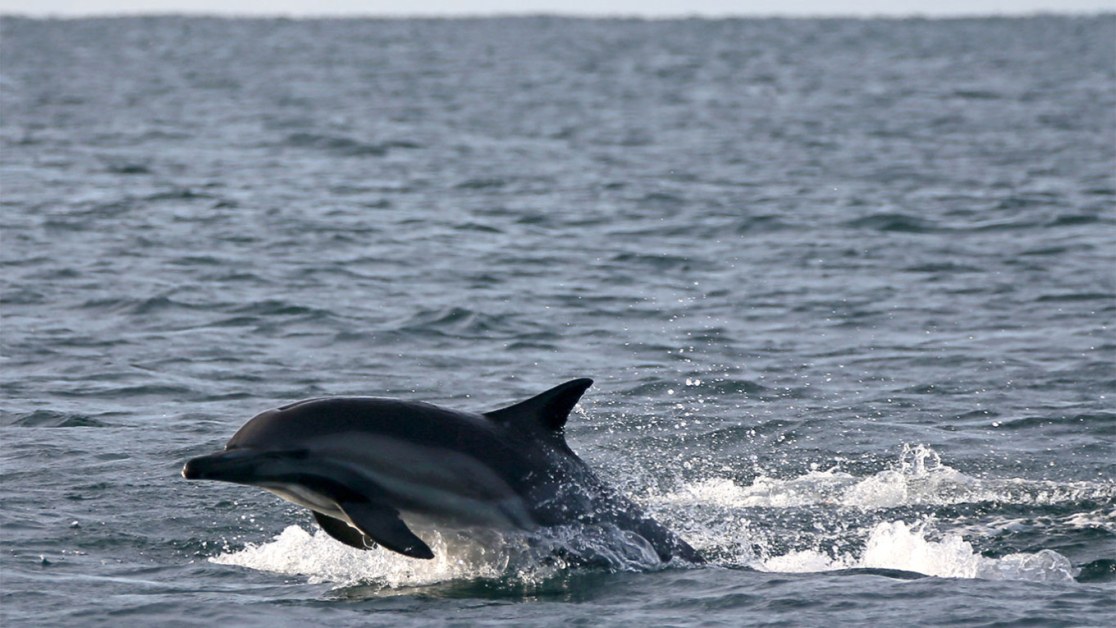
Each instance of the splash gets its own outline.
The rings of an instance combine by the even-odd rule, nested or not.
[[[1071,583],[1077,573],[1067,558],[1051,550],[991,557],[980,554],[967,539],[988,531],[989,523],[938,532],[931,516],[911,524],[888,516],[893,508],[992,502],[1042,506],[1091,499],[1109,505],[1116,494],[1116,484],[1107,483],[977,479],[950,468],[932,448],[905,445],[897,461],[886,470],[861,478],[835,468],[784,479],[758,476],[749,486],[716,477],[693,482],[672,493],[650,497],[648,504],[658,517],[717,562],[773,572],[816,572],[863,568],[902,570],[938,577]],[[663,568],[653,550],[638,537],[618,529],[578,526],[551,528],[542,535],[464,537],[430,531],[425,536],[435,553],[434,560],[416,561],[384,550],[360,551],[336,542],[321,531],[311,533],[292,525],[271,541],[215,556],[212,562],[307,578],[312,583],[331,583],[339,586],[370,585],[384,589],[404,589],[453,581],[490,580],[536,586],[569,571],[586,567],[608,571],[645,571]],[[1110,529],[1113,512],[1106,507],[1093,513],[1077,513],[1064,518],[1066,525]],[[791,529],[773,533],[765,519],[771,515],[781,527],[787,525],[779,513],[790,513]],[[822,516],[812,524],[793,519],[802,511]],[[777,537],[788,532],[797,537],[791,543]]]
[[[782,479],[759,476],[746,487],[724,478],[709,478],[686,485],[681,490],[661,498],[662,502],[683,505],[712,505],[734,508],[787,508],[820,505],[863,510],[877,510],[907,506],[930,505],[935,506],[985,502],[998,502],[1033,505],[1047,505],[1086,499],[1111,499],[1116,493],[1116,487],[1109,483],[1080,482],[1062,483],[1016,479],[998,480],[982,480],[968,476],[942,463],[939,455],[929,447],[904,445],[898,462],[888,469],[865,478],[859,478],[835,468],[823,471],[814,470],[796,478]]]
[[[891,569],[909,571],[931,576],[954,578],[974,578],[994,580],[1017,580],[1070,583],[1074,581],[1076,571],[1067,558],[1051,550],[1042,550],[1034,554],[1018,553],[998,558],[984,557],[974,550],[971,544],[956,534],[947,534],[939,541],[927,540],[924,525],[911,526],[902,521],[880,522],[870,533],[865,547],[861,555],[839,554],[834,557],[819,551],[809,550],[798,551],[760,561],[752,566],[763,571],[800,573],[862,568]]]
[[[298,526],[292,524],[270,542],[257,545],[250,544],[242,550],[224,553],[210,559],[213,563],[238,566],[286,575],[307,577],[311,583],[329,582],[344,586],[360,583],[374,583],[387,587],[419,586],[454,579],[496,577],[502,572],[501,559],[491,560],[468,561],[463,557],[450,555],[446,550],[446,545],[440,537],[430,544],[435,552],[435,558],[427,561],[412,560],[397,554],[385,551],[363,551],[340,544],[321,531],[311,534]]]
[[[210,559],[213,563],[238,566],[286,575],[307,577],[310,583],[332,583],[340,586],[367,585],[396,589],[424,586],[450,581],[477,580],[496,580],[530,586],[542,585],[550,579],[571,569],[584,567],[613,571],[643,571],[661,568],[663,564],[649,543],[636,535],[612,526],[560,526],[547,529],[545,534],[506,534],[474,532],[467,536],[425,530],[423,536],[436,555],[432,560],[416,560],[382,549],[363,551],[339,543],[320,530],[312,534],[292,524],[270,542],[224,553]]]
[[[904,445],[898,460],[887,469],[863,478],[837,469],[815,470],[786,480],[759,475],[747,486],[725,478],[708,478],[682,486],[680,490],[654,499],[656,514],[670,513],[670,518],[688,520],[692,533],[683,534],[700,549],[720,555],[725,562],[772,572],[813,572],[860,568],[894,569],[941,577],[1058,582],[1072,582],[1076,572],[1067,558],[1051,550],[1011,554],[995,558],[983,556],[962,536],[996,529],[993,521],[937,535],[931,514],[913,525],[887,517],[892,509],[993,503],[1030,506],[1060,506],[1082,502],[1111,503],[1116,495],[1116,484],[1101,482],[1062,483],[1016,479],[992,480],[971,477],[943,463],[940,456],[929,447]],[[1111,527],[1110,511],[1101,510],[1064,517],[1065,525],[1103,529]],[[700,512],[715,523],[701,525]],[[783,528],[780,532],[769,531],[770,525]]]

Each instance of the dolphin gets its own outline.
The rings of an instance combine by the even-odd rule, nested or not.
[[[664,562],[677,559],[694,563],[705,562],[692,547],[601,480],[569,447],[563,433],[569,414],[593,381],[584,377],[569,381],[520,403],[484,414],[453,410],[426,403],[374,397],[330,397],[305,400],[266,411],[252,418],[231,437],[223,451],[189,460],[182,469],[183,478],[223,481],[260,487],[312,511],[317,524],[331,537],[354,548],[369,549],[379,546],[415,559],[433,559],[433,550],[413,529],[498,530],[534,531],[546,527],[575,524],[611,525],[644,538]]]

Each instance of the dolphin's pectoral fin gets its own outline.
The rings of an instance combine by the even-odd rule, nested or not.
[[[413,558],[430,559],[435,556],[429,546],[413,533],[401,519],[397,510],[386,505],[369,501],[345,502],[339,505],[352,522],[366,535],[387,549]]]
[[[375,548],[377,544],[369,537],[346,522],[329,516],[316,511],[312,511],[315,519],[319,526],[331,537],[351,547],[363,550]]]

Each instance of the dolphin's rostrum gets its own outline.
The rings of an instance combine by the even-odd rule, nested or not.
[[[366,397],[337,397],[305,400],[261,413],[244,425],[228,442],[224,451],[188,460],[181,473],[186,479],[208,479],[258,486],[311,510],[321,528],[338,541],[363,550],[379,545],[412,558],[431,559],[434,552],[411,528],[527,530],[569,524],[610,524],[644,538],[664,562],[673,558],[702,563],[702,559],[691,546],[642,512],[640,508],[601,481],[567,445],[563,432],[568,416],[592,380],[575,379],[510,407],[482,414],[451,410],[425,403]]]

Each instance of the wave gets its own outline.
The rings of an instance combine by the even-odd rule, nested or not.
[[[981,536],[981,529],[973,526],[939,532],[933,515],[911,522],[895,516],[866,525],[854,513],[922,505],[945,506],[971,502],[998,502],[1030,506],[1078,502],[1096,506],[1116,499],[1116,485],[1105,483],[974,479],[942,463],[939,454],[925,446],[906,446],[894,467],[861,479],[836,470],[812,471],[799,477],[781,480],[759,476],[747,487],[722,478],[705,478],[653,499],[652,509],[670,526],[676,528],[718,566],[793,573],[865,569],[894,571],[939,577],[1071,583],[1082,573],[1067,557],[1051,549],[1004,552],[996,557],[983,554],[965,535]],[[535,585],[568,570],[587,568],[614,572],[655,570],[664,566],[642,540],[620,530],[591,526],[549,528],[531,535],[502,535],[490,532],[481,537],[429,532],[436,559],[418,562],[386,551],[358,551],[337,543],[320,531],[313,534],[291,525],[272,541],[215,556],[210,561],[308,578],[313,582],[329,582],[345,586],[368,583],[385,588],[424,586],[451,580],[491,579]],[[753,516],[740,516],[739,509],[781,510],[804,507],[835,507],[837,534],[799,524],[796,531],[809,547],[787,547],[773,540]],[[1071,512],[1058,520],[1063,527],[1111,533],[1112,512]],[[701,510],[719,510],[710,522],[693,522]],[[1102,568],[1090,568],[1089,577],[1105,578]]]
[[[390,588],[425,586],[453,580],[495,580],[531,585],[541,584],[574,568],[586,567],[608,571],[643,571],[661,567],[662,563],[651,546],[639,537],[613,527],[564,526],[547,529],[545,534],[501,533],[493,532],[465,535],[424,530],[423,536],[434,552],[434,559],[418,561],[381,549],[367,551],[351,548],[339,543],[319,529],[312,533],[292,524],[270,542],[257,545],[250,544],[238,551],[228,551],[209,559],[213,563],[238,566],[287,575],[307,577],[311,583],[331,582],[340,586],[369,585]]]
[[[814,470],[796,478],[778,479],[761,475],[745,486],[725,478],[707,478],[685,485],[682,489],[662,498],[666,503],[714,505],[733,508],[786,508],[819,505],[868,510],[924,505],[942,506],[967,503],[1002,502],[1015,504],[1046,505],[1085,500],[1108,500],[1116,498],[1116,484],[1109,482],[1059,482],[1016,479],[979,479],[964,474],[942,463],[939,455],[929,447],[904,445],[899,461],[891,468],[867,477],[858,477],[835,468],[822,471]]]
[[[286,139],[286,145],[297,148],[307,148],[316,149],[336,155],[346,157],[379,157],[387,155],[389,151],[396,149],[411,149],[422,148],[419,143],[407,140],[392,140],[380,142],[369,142],[345,136],[304,132],[297,132],[289,135]]]
[[[760,475],[745,485],[726,478],[708,477],[682,485],[678,490],[652,498],[652,509],[669,511],[667,517],[688,520],[686,537],[701,551],[717,555],[722,563],[773,572],[814,572],[854,569],[887,569],[940,577],[1072,583],[1082,572],[1067,557],[1042,545],[1065,545],[1069,535],[1116,534],[1112,521],[1116,519],[1116,483],[974,478],[948,466],[930,447],[905,445],[899,459],[888,469],[861,478],[833,467],[783,479]],[[973,543],[996,546],[1004,532],[1017,535],[998,556],[984,555]],[[1029,529],[1027,551],[1015,551],[1023,529]],[[949,517],[953,529],[939,530],[938,516]],[[1026,513],[1025,519],[999,520],[1003,515]]]
[[[108,424],[85,414],[71,413],[49,410],[37,410],[30,412],[18,414],[8,417],[0,418],[0,425],[15,427],[41,427],[58,428],[81,427],[104,427]]]
[[[926,539],[926,523],[909,525],[902,520],[878,523],[869,534],[864,549],[858,553],[839,553],[835,556],[816,550],[802,550],[758,561],[752,566],[761,571],[792,573],[831,571],[850,569],[885,569],[912,572],[935,577],[1073,583],[1078,572],[1066,557],[1054,551],[1045,549],[1034,553],[1014,553],[998,558],[984,557],[958,534],[947,534],[940,542]]]
[[[493,314],[455,306],[438,309],[423,309],[408,318],[397,323],[393,332],[407,336],[433,336],[476,339],[485,338],[502,338],[522,342],[535,342],[551,340],[555,337],[538,323],[510,314]]]
[[[866,216],[847,221],[843,224],[849,228],[871,230],[886,232],[913,233],[932,233],[941,230],[940,226],[933,222],[917,216],[895,212],[885,212]]]

